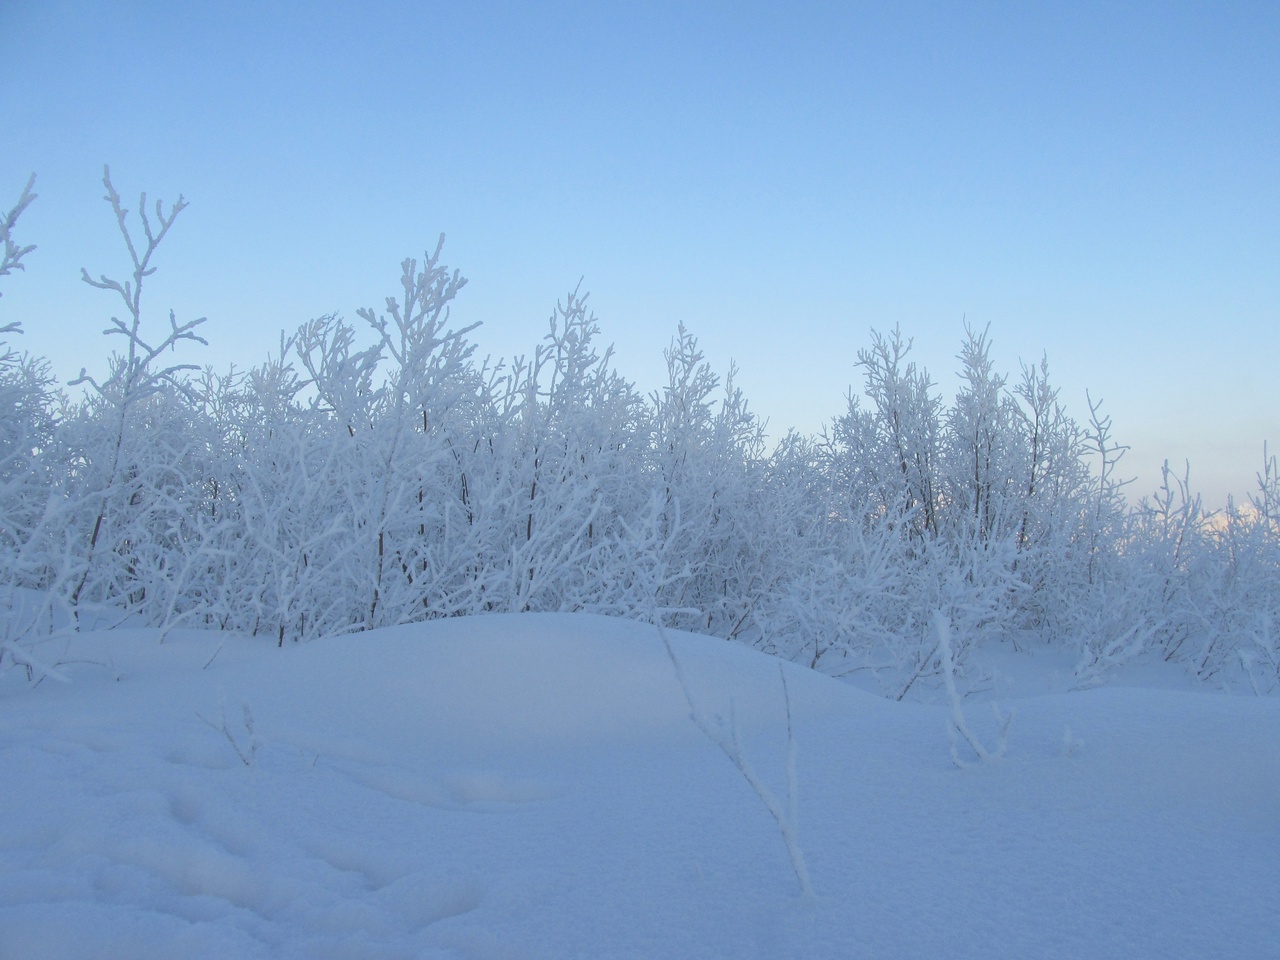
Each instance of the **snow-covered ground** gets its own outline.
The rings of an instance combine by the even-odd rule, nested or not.
[[[814,892],[804,896],[778,822],[708,732],[739,730],[742,755],[785,812],[789,798],[786,700],[777,661],[726,641],[668,633],[689,697],[655,627],[587,616],[527,615],[448,620],[286,647],[210,633],[118,629],[47,643],[34,650],[70,683],[11,668],[0,677],[0,958],[710,958],[1277,957],[1280,944],[1280,700],[1120,680],[1105,688],[1063,693],[1046,658],[1021,657],[1018,678],[998,684],[1002,709],[1017,709],[1004,759],[956,769],[947,740],[947,706],[891,702],[787,663],[784,668],[793,724],[799,849]],[[997,721],[976,697],[964,706],[974,732],[993,746]]]

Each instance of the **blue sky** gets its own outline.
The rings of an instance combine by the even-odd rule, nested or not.
[[[736,360],[740,384],[775,436],[791,426],[813,433],[841,410],[871,328],[900,326],[948,397],[964,323],[990,327],[999,366],[1010,373],[1045,353],[1071,412],[1086,417],[1085,389],[1112,414],[1135,495],[1155,489],[1160,461],[1191,461],[1192,483],[1213,504],[1250,490],[1267,440],[1280,445],[1280,56],[1280,7],[1269,3],[894,3],[207,4],[50,2],[0,5],[0,202],[6,209],[34,170],[40,196],[21,222],[20,241],[38,244],[25,273],[5,278],[0,320],[24,323],[23,348],[48,356],[62,380],[103,367],[111,342],[98,336],[115,305],[77,280],[81,269],[123,276],[126,264],[99,182],[104,161],[131,209],[139,194],[190,202],[161,251],[146,299],[154,321],[207,315],[210,346],[185,356],[196,363],[255,365],[278,347],[279,333],[322,313],[379,305],[397,291],[398,263],[447,234],[445,258],[470,278],[453,316],[483,323],[474,340],[496,358],[532,350],[555,302],[582,277],[620,370],[648,391],[661,383],[663,349],[684,321],[721,374]]]

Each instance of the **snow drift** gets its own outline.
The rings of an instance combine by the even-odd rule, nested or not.
[[[788,797],[788,737],[778,660],[724,641],[667,631],[689,698],[655,627],[592,616],[547,614],[462,618],[378,630],[276,650],[252,639],[206,632],[122,629],[48,641],[35,650],[68,684],[10,669],[0,677],[0,958],[429,957],[1260,957],[1279,943],[1280,701],[1189,691],[1182,681],[1053,694],[1051,659],[1004,683],[1003,706],[1018,711],[1006,758],[956,769],[947,752],[947,706],[889,702],[791,664],[783,664],[792,717],[798,832],[814,894],[803,895],[777,824],[733,764],[690,717],[690,704],[712,729],[731,730],[766,790]],[[984,704],[966,702],[970,725],[983,737],[995,730]]]

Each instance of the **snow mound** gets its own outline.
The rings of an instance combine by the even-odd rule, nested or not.
[[[798,836],[815,895],[802,897],[776,822],[727,757],[690,718],[690,704],[711,728],[733,733],[768,791],[788,797],[786,704],[777,661],[725,641],[668,632],[686,690],[655,627],[583,615],[529,615],[450,619],[276,649],[257,640],[199,632],[110,631],[47,642],[32,652],[71,682],[30,682],[20,668],[0,675],[0,958],[429,957],[1266,957],[1280,940],[1280,701],[1118,687],[1021,699],[1006,759],[956,770],[950,760],[944,707],[891,703],[785,663],[796,754]],[[997,723],[978,703],[965,706],[980,736]]]

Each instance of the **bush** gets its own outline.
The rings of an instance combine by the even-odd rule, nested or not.
[[[869,672],[895,698],[964,675],[971,650],[979,643],[1058,644],[1075,651],[1082,685],[1132,657],[1154,655],[1181,662],[1203,679],[1280,686],[1280,478],[1270,457],[1249,504],[1206,516],[1184,477],[1128,509],[1110,420],[1092,400],[1085,424],[1068,415],[1041,359],[1012,385],[993,368],[989,332],[966,328],[959,355],[960,389],[948,403],[899,331],[876,333],[855,360],[864,388],[817,438],[788,434],[772,448],[733,376],[718,377],[683,324],[666,352],[667,384],[646,398],[615,369],[585,295],[575,288],[556,307],[532,356],[494,365],[476,360],[474,324],[452,325],[451,313],[467,281],[442,263],[443,237],[421,259],[401,263],[398,294],[351,325],[336,314],[315,318],[281,339],[279,354],[245,373],[163,362],[164,351],[201,342],[202,319],[156,325],[143,310],[142,293],[156,253],[186,202],[148,207],[143,193],[135,225],[104,170],[106,196],[131,260],[127,281],[82,276],[126,305],[106,330],[120,344],[101,383],[81,371],[82,398],[72,401],[56,390],[46,364],[0,345],[0,398],[12,412],[0,430],[0,580],[8,590],[37,589],[76,619],[91,608],[165,627],[197,622],[289,642],[436,617],[499,611],[578,610],[649,619],[745,642],[834,674]],[[30,183],[4,222],[1,278],[24,266],[12,228],[33,197]],[[947,650],[939,649],[939,617],[949,625]]]

